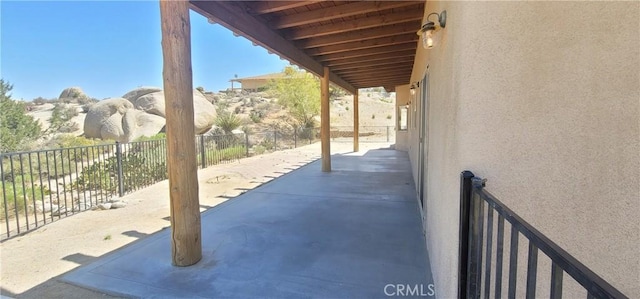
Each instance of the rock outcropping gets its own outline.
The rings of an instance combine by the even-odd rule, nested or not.
[[[123,97],[131,102],[136,109],[144,111],[151,114],[166,117],[165,108],[165,101],[164,92],[158,89],[149,87],[142,87],[127,93]],[[194,89],[193,93],[194,103],[194,118],[195,134],[201,134],[207,132],[214,124],[216,116],[215,106],[210,102],[206,98],[200,91]]]
[[[151,136],[161,132],[165,124],[164,118],[159,116],[148,114],[142,111],[134,109],[133,104],[124,98],[110,98],[94,104],[89,108],[84,124],[84,133],[86,138],[93,138],[108,139],[123,142],[129,142],[141,136]]]
[[[103,100],[88,107],[87,115],[84,122],[85,137],[115,140],[121,142],[130,142],[142,136],[152,136],[162,131],[166,123],[165,103],[164,94],[161,89],[153,87],[141,87],[128,92],[121,98],[112,98]],[[215,121],[216,113],[215,106],[209,102],[201,92],[194,89],[194,118],[195,134],[202,134],[211,129]]]

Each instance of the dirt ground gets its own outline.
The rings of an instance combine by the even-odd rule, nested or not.
[[[121,198],[128,203],[125,208],[100,211],[88,211],[47,225],[25,235],[10,239],[0,244],[0,296],[20,298],[115,298],[110,296],[61,282],[57,278],[74,269],[90,262],[104,255],[161,230],[169,228],[169,205],[168,182],[164,181]],[[209,209],[229,199],[320,158],[320,143],[248,158],[228,164],[219,165],[200,170],[198,174],[201,211]],[[332,153],[343,153],[352,151],[352,143],[332,143]],[[370,147],[380,147],[373,144],[360,144],[361,152]]]

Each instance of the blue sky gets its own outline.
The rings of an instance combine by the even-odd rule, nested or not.
[[[31,100],[39,96],[47,98],[57,97],[64,88],[78,85],[90,96],[100,99],[121,96],[128,91],[139,86],[162,86],[162,59],[159,5],[157,1],[12,1],[0,0],[0,76],[14,86],[12,93],[14,99]],[[221,90],[230,86],[229,80],[236,74],[241,77],[281,71],[289,63],[269,54],[264,48],[252,46],[251,42],[241,37],[234,37],[230,31],[217,24],[211,24],[201,15],[191,11],[193,81],[194,87],[202,86],[207,90]]]

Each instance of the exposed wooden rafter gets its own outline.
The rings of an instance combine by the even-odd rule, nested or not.
[[[322,36],[362,29],[371,28],[388,25],[403,23],[414,20],[421,20],[423,16],[423,10],[418,8],[399,12],[395,12],[373,17],[363,18],[330,24],[292,30],[287,36],[287,39],[294,40]]]
[[[399,55],[404,56],[407,51],[413,52],[410,54],[415,54],[415,45],[411,44],[406,44],[404,45],[399,45],[376,48],[372,48],[352,51],[338,53],[325,55],[321,56],[317,56],[316,59],[323,62],[341,60],[366,56],[381,55],[387,57],[390,55]]]
[[[325,62],[325,65],[332,67],[336,67],[345,65],[358,64],[366,64],[370,62],[390,60],[390,55],[386,53],[382,53],[378,54],[356,57],[344,59],[334,60]],[[415,54],[415,52],[411,50],[405,50],[392,53],[393,56],[392,59],[397,61],[401,59],[409,57],[412,61]]]
[[[357,15],[389,9],[407,6],[407,2],[393,1],[379,2],[358,2],[341,5],[333,7],[328,7],[321,9],[309,11],[307,12],[283,16],[274,21],[270,24],[272,28],[280,29],[287,28],[331,20]]]
[[[299,66],[320,77],[323,75],[323,66],[317,61],[313,59],[301,50],[297,48],[290,42],[285,39],[263,23],[251,16],[243,12],[243,10],[229,2],[215,1],[192,1],[191,8],[233,31],[239,33],[248,39],[257,44],[282,57],[286,57]],[[331,72],[330,77],[331,82],[351,93],[355,93],[355,89],[352,85]]]
[[[351,42],[378,38],[391,36],[395,36],[407,33],[415,33],[420,26],[420,22],[415,20],[407,22],[388,26],[379,27],[374,30],[368,30],[366,29],[346,32],[324,36],[305,39],[297,41],[296,45],[301,48],[305,49],[331,45],[336,45]]]
[[[256,14],[264,14],[271,13],[304,6],[320,2],[323,2],[320,0],[309,0],[307,1],[259,1],[255,3],[255,4],[251,6],[251,13]]]
[[[414,58],[409,56],[404,58],[398,58],[392,57],[382,60],[377,60],[365,62],[355,63],[340,65],[332,67],[332,71],[336,71],[350,69],[356,69],[360,68],[378,66],[398,64],[409,62],[413,62]]]
[[[312,56],[316,56],[355,50],[396,45],[409,44],[404,46],[405,48],[409,46],[415,49],[415,45],[419,37],[414,33],[410,33],[408,34],[400,35],[360,41],[341,44],[325,46],[306,50],[306,52]]]

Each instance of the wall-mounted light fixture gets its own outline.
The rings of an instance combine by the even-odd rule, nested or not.
[[[434,12],[428,15],[426,19],[426,23],[422,25],[421,29],[417,31],[417,35],[421,35],[423,47],[426,49],[430,49],[434,47],[437,43],[438,35],[437,33],[438,29],[445,28],[446,24],[446,9],[439,14]],[[435,22],[428,20],[433,15],[437,16],[438,20],[437,20],[439,27],[436,26]]]
[[[410,89],[410,93],[412,96],[416,94],[416,91],[419,86],[420,86],[420,82],[414,82],[416,83],[412,83]]]

